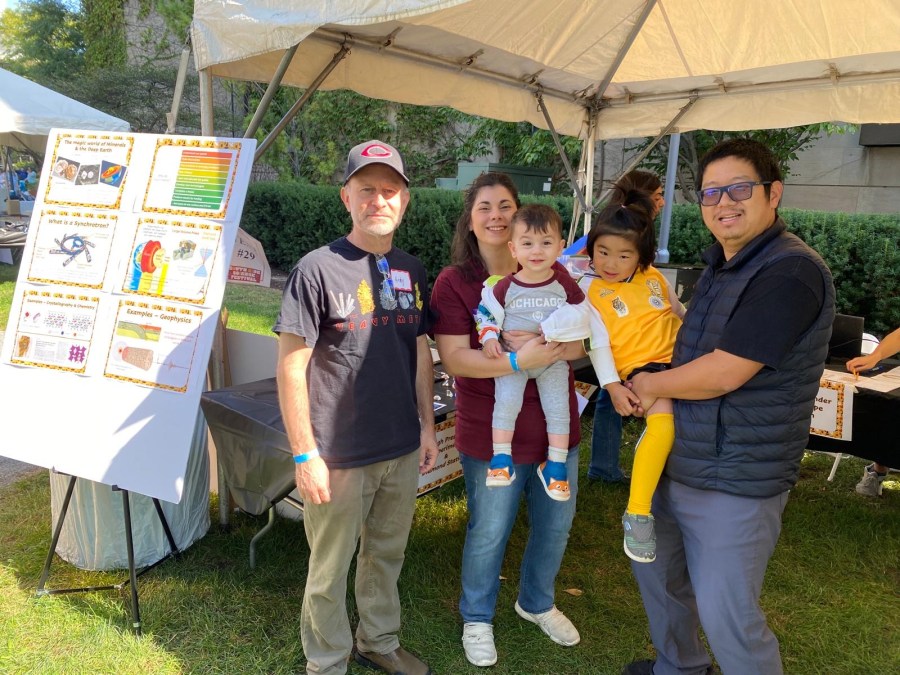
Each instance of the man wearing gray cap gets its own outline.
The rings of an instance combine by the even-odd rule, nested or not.
[[[399,646],[400,604],[397,586],[414,510],[419,475],[433,468],[437,455],[433,408],[433,368],[426,333],[429,321],[427,280],[423,265],[414,257],[392,246],[392,239],[409,201],[408,181],[400,155],[394,147],[375,139],[356,146],[349,153],[341,197],[353,223],[350,234],[305,255],[290,272],[274,331],[280,335],[277,372],[280,407],[295,462],[297,486],[304,504],[304,526],[311,554],[301,615],[301,638],[309,673],[344,674],[351,654],[362,665],[389,673],[427,675],[430,667]],[[359,618],[354,647],[346,606],[346,578],[358,543],[355,594]]]

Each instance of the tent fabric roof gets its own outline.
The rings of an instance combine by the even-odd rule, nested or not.
[[[191,34],[197,67],[220,77],[269,82],[287,48],[301,43],[282,83],[307,88],[345,42],[352,50],[321,85],[325,89],[349,88],[367,96],[408,103],[451,106],[465,112],[508,121],[526,120],[545,129],[547,125],[533,94],[540,89],[554,126],[562,133],[578,135],[585,129],[586,111],[600,108],[598,138],[646,136],[659,133],[693,100],[672,131],[686,131],[699,128],[729,130],[782,127],[824,121],[863,122],[900,122],[900,3],[893,0],[755,0],[748,2],[721,0],[558,0],[552,4],[535,0],[331,0],[327,3],[290,0],[249,0],[240,3],[217,0],[196,0]]]
[[[3,69],[0,69],[0,145],[20,150],[27,150],[39,155],[44,153],[50,130],[55,127],[93,130],[126,131],[131,127],[126,121],[114,117]]]

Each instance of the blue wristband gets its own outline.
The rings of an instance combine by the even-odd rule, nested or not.
[[[517,362],[517,354],[514,352],[508,352],[509,361],[513,371],[518,372],[521,370]]]
[[[319,457],[319,451],[317,448],[313,448],[313,449],[305,453],[298,455],[294,455],[294,460],[296,464],[301,464],[306,462],[314,458]]]

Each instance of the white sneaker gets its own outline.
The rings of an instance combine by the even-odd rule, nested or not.
[[[877,497],[882,495],[883,485],[886,475],[882,475],[874,471],[874,465],[871,464],[865,467],[862,479],[856,484],[855,491],[859,494],[871,497]]]
[[[515,610],[519,616],[526,620],[536,624],[556,643],[565,646],[574,646],[580,642],[580,636],[577,630],[570,620],[559,610],[554,605],[549,611],[538,614],[533,614],[524,610],[516,601]]]
[[[494,642],[492,625],[488,623],[473,622],[464,624],[462,642],[467,660],[473,665],[483,667],[494,665],[497,661],[497,654]]]

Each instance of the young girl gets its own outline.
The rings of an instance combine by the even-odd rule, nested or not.
[[[637,372],[666,370],[670,365],[676,336],[685,310],[661,273],[651,265],[657,252],[653,222],[654,207],[645,192],[628,190],[613,196],[612,203],[598,215],[588,236],[586,249],[592,260],[592,272],[580,281],[590,305],[599,315],[609,335],[609,344],[619,377],[624,381]],[[674,422],[671,399],[658,399],[646,414],[647,427],[636,448],[629,501],[623,519],[625,553],[636,562],[652,562],[655,558],[655,538],[654,521],[650,511],[652,497],[674,440]],[[640,401],[621,381],[604,385],[617,412],[623,416],[632,415]]]

